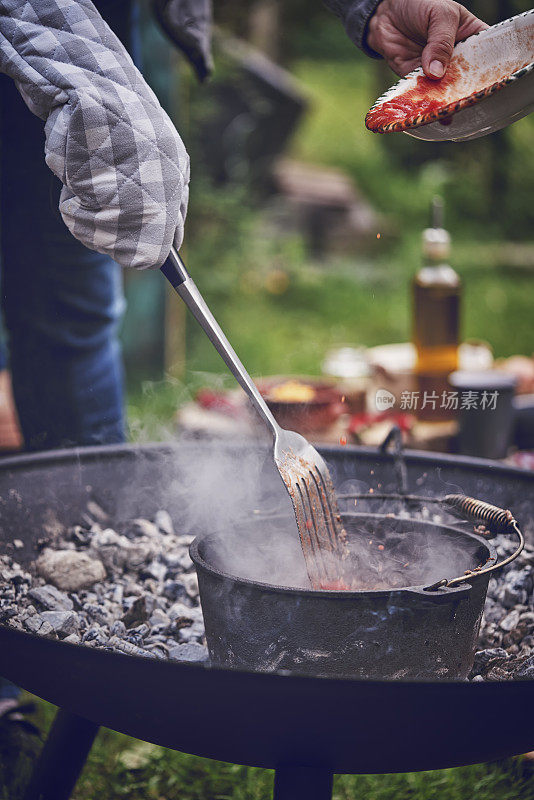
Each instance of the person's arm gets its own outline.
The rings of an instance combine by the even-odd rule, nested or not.
[[[175,45],[181,49],[193,66],[200,81],[204,81],[211,73],[213,69],[213,63],[211,49],[212,7],[211,0],[151,0],[152,10],[158,22],[163,30]]]
[[[370,19],[375,12],[381,0],[323,0],[324,5],[340,18],[350,39],[370,57],[381,58],[380,54],[369,47],[367,43],[367,30]]]
[[[455,0],[324,0],[325,4],[333,10],[342,20],[350,38],[370,55],[384,58],[393,71],[402,77],[421,65],[427,77],[440,79],[446,71],[455,44],[484,29],[488,26]]]
[[[63,219],[72,234],[90,248],[109,255],[125,267],[147,268],[160,266],[168,256],[172,244],[181,245],[188,196],[189,158],[178,133],[120,42],[89,0],[0,0],[0,70],[11,77],[31,111],[45,121],[45,160],[63,184],[59,208]]]

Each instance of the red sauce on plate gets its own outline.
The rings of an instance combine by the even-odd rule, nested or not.
[[[432,80],[423,75],[418,77],[415,87],[381,104],[367,114],[366,125],[368,129],[375,131],[393,122],[399,122],[408,123],[420,115],[433,113],[438,111],[451,101],[445,99],[446,89],[458,80],[461,74],[459,59],[451,64],[443,78],[439,80]],[[451,118],[447,117],[442,120],[443,124],[450,124]]]

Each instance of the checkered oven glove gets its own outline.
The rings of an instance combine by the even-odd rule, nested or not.
[[[63,219],[72,234],[90,248],[109,255],[125,267],[143,268],[160,266],[166,258],[173,243],[179,248],[182,241],[188,194],[189,158],[177,131],[121,44],[89,0],[0,0],[0,70],[12,77],[30,110],[45,121],[45,158],[48,165],[63,183],[59,207]]]

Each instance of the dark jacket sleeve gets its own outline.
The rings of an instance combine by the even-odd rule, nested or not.
[[[324,4],[340,18],[343,23],[349,38],[370,57],[379,58],[382,57],[369,47],[366,42],[367,27],[369,20],[373,14],[381,0],[323,0]]]

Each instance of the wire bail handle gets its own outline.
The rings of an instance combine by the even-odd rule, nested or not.
[[[448,587],[453,587],[465,582],[474,576],[487,574],[495,571],[507,565],[517,558],[524,548],[525,544],[524,537],[511,511],[503,509],[489,503],[461,494],[451,494],[441,498],[435,498],[416,495],[396,493],[376,493],[370,494],[366,493],[339,495],[338,500],[354,499],[377,500],[395,500],[410,503],[434,504],[447,507],[472,523],[484,526],[489,533],[498,534],[514,534],[518,540],[517,548],[510,556],[488,567],[478,567],[472,570],[467,570],[464,575],[449,579],[445,578],[423,588],[429,592]]]

